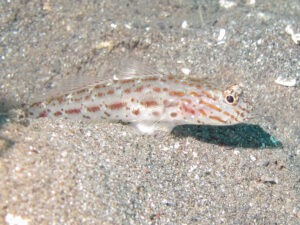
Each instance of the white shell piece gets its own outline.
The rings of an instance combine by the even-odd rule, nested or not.
[[[299,82],[300,81],[295,78],[285,78],[281,76],[280,76],[275,80],[275,84],[276,83],[280,85],[290,87],[294,87],[298,85]]]
[[[291,35],[291,38],[295,44],[300,44],[300,33],[294,33],[294,32],[291,25],[289,25],[285,28],[285,32],[290,35]]]
[[[218,38],[217,36],[217,40],[218,42],[223,41],[224,37],[225,39],[226,30],[224,29],[220,29],[220,32]]]
[[[8,213],[5,218],[6,224],[11,225],[28,225],[29,221],[29,219],[25,219],[20,216],[18,216]]]
[[[183,74],[188,75],[190,74],[191,70],[190,69],[185,67],[186,68],[182,68],[181,70]]]
[[[294,33],[293,29],[292,29],[291,25],[289,25],[285,28],[285,32],[290,35],[293,35]]]
[[[295,44],[300,44],[300,33],[296,33],[298,34],[293,34],[291,37]]]
[[[246,4],[252,6],[254,6],[256,4],[256,0],[248,0]]]
[[[231,8],[237,5],[237,3],[235,2],[224,0],[219,0],[219,3],[220,7],[227,9]]]
[[[186,20],[184,20],[181,25],[182,30],[183,29],[187,29],[188,28],[188,24]]]

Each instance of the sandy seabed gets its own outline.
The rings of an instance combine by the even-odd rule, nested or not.
[[[40,90],[47,89],[71,77],[112,77],[117,69],[122,70],[122,62],[134,57],[163,73],[180,74],[189,70],[193,76],[209,79],[224,86],[239,83],[253,106],[254,118],[248,123],[230,127],[186,126],[177,127],[171,134],[160,132],[152,136],[141,135],[130,126],[106,121],[81,121],[41,119],[24,119],[20,122],[1,116],[0,143],[0,224],[259,224],[300,224],[300,86],[288,87],[274,82],[279,76],[291,82],[300,78],[300,48],[284,30],[289,24],[295,33],[299,33],[300,7],[298,0],[283,1],[229,1],[236,4],[228,8],[219,1],[110,1],[34,1],[3,1],[0,5],[0,56],[1,111],[5,114],[8,110],[15,109],[16,102],[26,102]]]

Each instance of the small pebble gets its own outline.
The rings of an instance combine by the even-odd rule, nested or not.
[[[254,6],[256,4],[256,0],[248,0],[246,4],[250,6]]]
[[[219,0],[219,3],[220,7],[227,9],[231,8],[237,5],[237,3],[231,1],[223,0]]]
[[[255,156],[251,155],[250,156],[251,161],[253,161],[253,162],[257,160],[257,158]]]
[[[6,224],[9,225],[25,225],[29,224],[29,220],[27,219],[25,219],[20,216],[18,216],[8,213],[5,217]]]
[[[262,182],[266,184],[278,184],[278,179],[277,178],[273,178],[268,176],[264,176],[262,177],[261,178]]]
[[[112,26],[110,27],[114,29],[117,28],[117,25],[113,23],[109,26]]]
[[[184,20],[181,25],[182,30],[183,29],[187,29],[188,28],[188,24],[186,20]]]

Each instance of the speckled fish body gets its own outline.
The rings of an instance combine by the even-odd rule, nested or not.
[[[189,124],[222,125],[229,125],[239,123],[245,121],[249,114],[249,104],[242,99],[242,93],[241,89],[238,85],[234,85],[224,90],[219,90],[214,88],[209,84],[200,80],[179,79],[173,76],[165,76],[158,74],[152,75],[127,77],[123,79],[113,79],[99,82],[85,87],[72,90],[65,94],[49,97],[44,100],[35,102],[30,105],[27,110],[30,117],[40,117],[86,119],[92,120],[103,119],[114,121],[118,121],[129,122],[133,124],[143,133],[152,133],[157,130],[165,129],[171,131],[176,125]]]

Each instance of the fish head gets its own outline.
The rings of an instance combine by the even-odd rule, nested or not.
[[[211,125],[232,125],[245,122],[252,117],[250,111],[251,113],[251,107],[250,105],[243,95],[243,91],[239,85],[232,85],[223,91],[217,90],[213,90],[209,91],[209,96],[203,96],[200,100],[200,105],[202,109],[203,114],[206,114],[206,119],[205,123]]]
[[[221,100],[223,117],[226,122],[226,124],[231,125],[239,123],[245,122],[251,118],[252,117],[251,112],[251,108],[252,108],[250,104],[245,97],[241,88],[239,85],[232,85],[225,90],[223,91]]]

